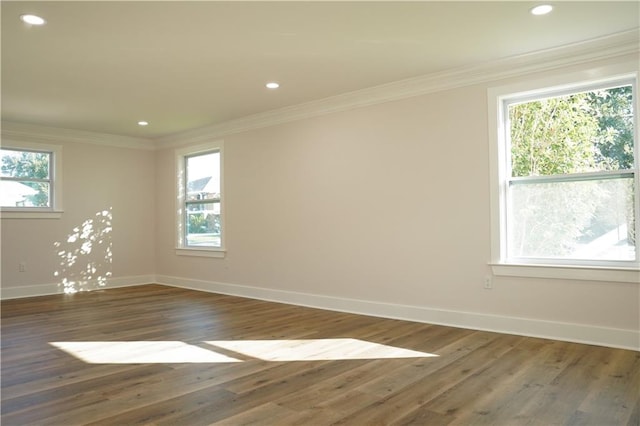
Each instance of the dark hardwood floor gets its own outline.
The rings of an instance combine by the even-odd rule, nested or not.
[[[146,424],[168,425],[247,424],[276,425],[405,425],[640,425],[640,352],[631,351],[354,315],[153,285],[74,294],[2,301],[1,425],[66,425],[94,424],[111,425]]]

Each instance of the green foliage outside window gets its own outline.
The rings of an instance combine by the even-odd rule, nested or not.
[[[190,212],[188,216],[188,225],[187,234],[211,234],[220,235],[220,217],[216,214],[194,213]]]
[[[616,88],[597,90],[509,105],[512,177],[561,175],[566,174],[624,170],[634,168],[633,99],[631,85]],[[561,257],[569,255],[578,243],[591,241],[620,226],[620,211],[624,212],[622,223],[626,222],[626,245],[635,246],[634,188],[631,179],[620,179],[617,187],[606,181],[596,181],[591,184],[569,183],[546,183],[521,185],[512,190],[514,208],[510,240],[512,254],[539,257]]]
[[[631,85],[618,88],[581,93],[513,105],[509,109],[509,117],[511,124],[511,140],[512,176],[535,176],[609,170],[629,169],[633,167],[633,102]]]

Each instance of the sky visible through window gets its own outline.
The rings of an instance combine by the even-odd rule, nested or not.
[[[220,192],[220,155],[218,151],[210,154],[188,157],[188,181],[194,181],[202,178],[211,176],[219,190],[216,192]]]

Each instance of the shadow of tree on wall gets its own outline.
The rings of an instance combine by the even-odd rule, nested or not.
[[[53,275],[60,280],[59,285],[66,294],[75,293],[79,291],[87,291],[105,287],[109,278],[112,274],[111,270],[112,266],[112,208],[95,213],[94,218],[85,220],[80,226],[74,228],[64,241],[55,242],[54,246],[60,260],[59,267]]]

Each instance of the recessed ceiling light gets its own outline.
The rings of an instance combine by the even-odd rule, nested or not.
[[[536,15],[544,15],[550,13],[553,9],[552,5],[544,4],[543,5],[539,5],[531,9],[531,14]]]
[[[147,126],[149,123],[146,121],[138,121],[137,125],[138,124],[140,126]]]
[[[270,89],[275,89],[279,88],[280,85],[276,82],[270,82],[266,84],[266,87]]]
[[[31,25],[41,25],[45,24],[46,21],[42,18],[38,16],[30,14],[25,14],[20,16],[20,19],[24,22]]]

